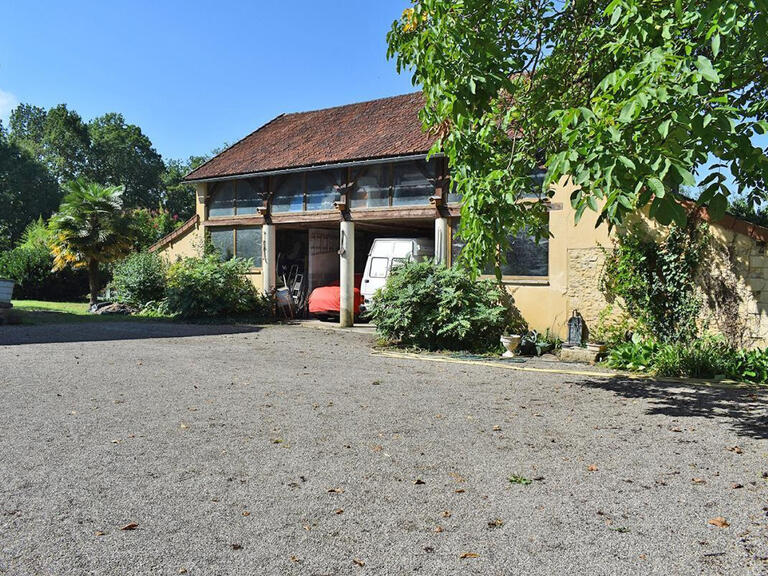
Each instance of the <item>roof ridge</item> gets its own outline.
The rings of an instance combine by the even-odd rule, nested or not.
[[[364,100],[340,105],[330,106],[323,108],[292,112],[284,114],[286,116],[293,116],[312,113],[345,108],[363,104],[367,104],[387,100],[392,100],[418,94],[423,94],[421,90],[390,96],[381,97],[369,100]]]

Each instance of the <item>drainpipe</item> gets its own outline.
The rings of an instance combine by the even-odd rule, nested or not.
[[[343,219],[340,223],[340,241],[339,245],[340,267],[340,314],[339,321],[341,327],[349,327],[354,325],[354,270],[355,248],[354,243],[355,229],[354,222]]]

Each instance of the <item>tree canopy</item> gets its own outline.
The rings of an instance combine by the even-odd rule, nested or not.
[[[462,235],[467,243],[462,257],[476,271],[507,243],[507,235],[525,229],[544,235],[544,202],[518,202],[532,192],[531,172],[542,166],[548,171],[538,196],[545,199],[551,184],[568,175],[581,187],[570,197],[578,220],[587,208],[600,212],[599,222],[621,223],[627,214],[648,207],[651,216],[663,224],[684,223],[687,215],[674,196],[680,186],[702,185],[700,201],[716,219],[725,212],[730,192],[725,173],[730,173],[736,191],[753,204],[768,197],[768,157],[752,138],[768,130],[768,0],[675,0],[666,3],[655,0],[416,0],[393,25],[388,36],[389,56],[396,59],[398,70],[411,70],[414,84],[422,86],[426,104],[421,116],[425,127],[440,136],[434,148],[448,155],[455,187],[463,194]],[[709,175],[702,167],[713,161]]]

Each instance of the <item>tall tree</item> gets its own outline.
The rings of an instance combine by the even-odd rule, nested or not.
[[[154,149],[150,140],[138,126],[126,123],[122,114],[108,113],[91,121],[88,126],[91,144],[86,174],[89,179],[105,184],[120,185],[125,187],[124,202],[127,207],[157,207],[162,198],[161,179],[165,166],[159,153]]]
[[[61,198],[58,185],[45,166],[36,160],[29,151],[15,143],[8,140],[4,133],[0,133],[0,249],[10,248],[21,236],[28,223],[41,216],[47,217],[56,210]]]
[[[652,0],[418,0],[395,21],[388,36],[390,57],[396,58],[398,69],[412,71],[414,83],[423,87],[426,104],[421,116],[425,126],[440,136],[435,148],[448,154],[454,182],[464,197],[461,232],[468,244],[462,255],[474,271],[507,244],[507,234],[527,226],[542,234],[542,203],[518,203],[530,190],[529,172],[536,166],[547,165],[547,175],[541,191],[545,197],[550,184],[569,174],[580,187],[570,198],[579,219],[586,208],[600,212],[600,220],[619,224],[628,213],[646,207],[661,224],[684,223],[687,215],[674,196],[679,186],[696,184],[696,172],[705,177],[699,202],[717,219],[729,203],[725,171],[731,172],[737,191],[754,200],[767,198],[768,158],[752,137],[768,131],[768,0],[677,0],[665,3]],[[716,169],[707,176],[702,168],[713,157]]]
[[[52,217],[49,223],[52,235],[51,248],[54,258],[54,270],[61,270],[67,267],[80,268],[87,268],[89,277],[90,301],[92,305],[96,303],[100,288],[99,277],[99,264],[112,262],[123,257],[133,248],[133,232],[130,218],[123,211],[123,188],[119,186],[105,186],[80,180],[75,180],[64,185],[67,193],[58,212]]]
[[[173,215],[178,215],[180,219],[187,219],[193,215],[195,210],[195,186],[184,181],[184,176],[208,160],[210,156],[191,156],[186,160],[180,160],[172,159],[166,162],[166,169],[162,176],[163,188],[163,205]]]

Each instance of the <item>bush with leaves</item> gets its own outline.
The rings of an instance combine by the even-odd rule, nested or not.
[[[431,261],[419,262],[410,262],[393,269],[384,287],[376,293],[371,311],[371,318],[376,324],[377,331],[387,342],[433,350],[439,349],[485,351],[498,347],[500,335],[504,332],[512,315],[504,303],[508,301],[503,289],[489,281],[473,281],[464,271],[435,264]]]
[[[185,318],[220,317],[247,317],[257,319],[267,319],[272,313],[272,303],[256,289],[246,276],[249,268],[249,261],[235,258],[227,261],[221,261],[217,255],[207,255],[200,258],[185,258],[170,266],[167,277],[166,305],[169,313]]]
[[[156,242],[182,225],[183,223],[176,214],[172,214],[167,210],[161,207],[154,210],[146,208],[138,208],[130,212],[130,216],[136,233],[135,246],[137,250],[145,250]]]
[[[130,255],[115,265],[113,269],[113,279],[110,287],[116,291],[116,301],[138,308],[143,308],[148,302],[161,300],[165,295],[167,266],[163,259],[156,253],[144,252],[138,252]]]
[[[688,340],[696,337],[698,330],[697,320],[702,307],[702,299],[696,287],[696,280],[709,235],[706,225],[692,222],[684,228],[672,224],[666,236],[659,240],[638,225],[629,228],[625,233],[620,235],[612,252],[607,255],[604,271],[601,280],[601,289],[609,302],[614,302],[620,297],[630,317],[638,323],[638,327],[648,335],[662,342],[672,342]]]

